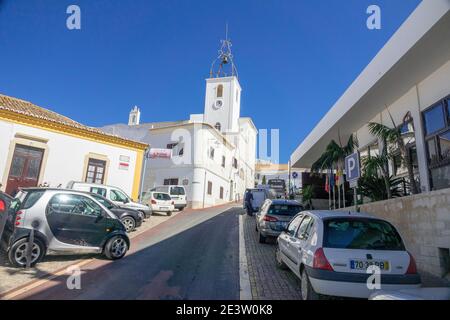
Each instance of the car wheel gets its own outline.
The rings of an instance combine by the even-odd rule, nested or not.
[[[186,208],[185,207],[181,207],[177,210],[182,211]]]
[[[135,219],[127,216],[127,217],[122,218],[121,221],[125,227],[127,233],[131,232],[135,229],[136,223]]]
[[[318,300],[320,299],[320,295],[315,292],[311,284],[308,276],[306,270],[304,270],[301,277],[301,289],[302,299],[305,300]]]
[[[259,234],[259,243],[266,243],[267,238],[260,233]]]
[[[171,216],[172,214],[173,213],[169,211],[168,213],[167,211],[167,216]]]
[[[16,267],[20,267],[24,268],[27,264],[27,252],[29,243],[28,242],[28,238],[24,238],[15,242],[12,246],[8,253],[8,258],[10,263]],[[31,253],[31,261],[30,266],[32,267],[38,263],[42,259],[45,254],[45,247],[43,243],[39,239],[35,239],[33,245]]]
[[[275,253],[276,259],[276,263],[278,268],[282,270],[286,270],[288,269],[287,265],[283,262],[281,255],[281,252],[278,245],[277,244],[276,255]]]
[[[108,240],[108,241],[105,246],[104,253],[107,258],[111,260],[116,260],[121,258],[125,255],[128,250],[128,245],[126,240],[125,237],[121,236],[115,236]]]

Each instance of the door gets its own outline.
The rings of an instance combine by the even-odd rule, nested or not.
[[[19,187],[36,187],[38,184],[44,151],[43,149],[40,149],[22,145],[16,145],[14,152],[7,183],[6,192],[11,195],[15,195],[17,192]]]
[[[295,236],[300,223],[304,215],[298,215],[290,222],[285,232],[282,232],[278,239],[279,247],[280,251],[285,258],[284,260],[287,265],[293,270],[295,270],[296,265],[295,261],[295,257],[291,254],[290,250],[291,246],[291,238]]]
[[[292,258],[297,270],[299,270],[299,266],[301,262],[303,256],[303,252],[306,248],[306,247],[313,224],[314,220],[311,216],[306,215],[301,222],[295,235],[296,236],[290,237],[289,254]]]
[[[67,244],[85,247],[99,247],[106,234],[107,224],[107,218],[103,213],[103,209],[96,202],[89,198],[81,195],[62,193],[52,197],[47,207],[46,214],[48,224],[53,235],[58,241]]]
[[[92,159],[90,158],[88,162],[88,166],[86,176],[85,182],[90,183],[103,184],[104,182],[104,178],[106,165],[106,161],[104,161],[96,159]]]

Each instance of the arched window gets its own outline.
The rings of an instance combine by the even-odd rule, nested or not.
[[[222,98],[223,96],[223,85],[218,85],[216,95],[217,98]]]
[[[221,129],[221,125],[218,121],[215,125],[215,127],[220,133]]]

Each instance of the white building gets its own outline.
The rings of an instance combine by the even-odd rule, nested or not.
[[[377,122],[393,128],[391,115],[396,126],[400,126],[413,161],[413,167],[420,194],[378,202],[368,203],[361,206],[361,210],[389,220],[397,227],[406,241],[406,245],[416,259],[420,270],[441,279],[450,279],[450,135],[450,0],[424,0],[403,24],[306,138],[291,155],[292,166],[309,167],[321,156],[330,140],[338,141],[340,132],[342,141],[346,141],[352,134],[358,138],[361,157],[373,156],[379,153],[384,142],[371,135],[368,128],[368,123]],[[390,175],[403,177],[406,169],[396,161],[390,161],[389,170]]]
[[[0,94],[0,190],[13,194],[21,187],[32,187],[43,185],[54,187],[65,187],[69,181],[82,181],[113,185],[122,189],[133,198],[138,199],[144,153],[148,146],[142,143],[121,138],[84,125],[49,110],[40,107],[26,101],[6,96]]]
[[[339,132],[341,141],[346,141],[352,133],[358,138],[361,156],[378,153],[382,143],[369,133],[368,123],[377,122],[393,127],[389,112],[397,125],[404,125],[405,133],[412,134],[412,139],[408,139],[408,144],[412,157],[416,159],[415,167],[422,192],[450,187],[450,165],[449,161],[450,119],[449,105],[450,91],[450,0],[427,0],[422,2],[336,103],[295,151],[291,156],[291,165],[299,167],[310,167],[324,151],[326,146],[332,139],[339,142]],[[404,173],[404,168],[396,168],[395,164],[391,162],[390,173],[395,175]]]
[[[211,77],[206,80],[204,114],[191,114],[189,120],[182,121],[139,124],[135,122],[131,125],[120,124],[107,126],[101,129],[108,132],[150,144],[153,148],[172,149],[172,159],[162,158],[149,158],[146,165],[143,191],[159,185],[184,185],[187,191],[188,203],[193,208],[207,207],[241,199],[245,189],[253,187],[254,183],[257,131],[251,119],[244,117],[240,117],[241,89],[230,50],[230,42],[226,39],[222,44],[221,52],[219,59],[220,63],[215,71],[214,62],[211,71]],[[231,68],[230,74],[224,73],[227,67]],[[136,109],[133,109],[130,119],[136,114]]]

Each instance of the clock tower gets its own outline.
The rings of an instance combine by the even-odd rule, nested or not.
[[[221,41],[221,47],[219,51],[219,56],[213,61],[210,72],[210,76],[206,81],[205,107],[204,114],[204,121],[224,133],[239,132],[239,127],[241,88],[238,79],[237,70],[233,60],[233,56],[231,52],[231,42],[228,38],[228,31],[225,39]]]

